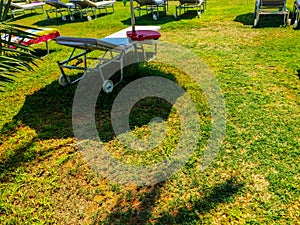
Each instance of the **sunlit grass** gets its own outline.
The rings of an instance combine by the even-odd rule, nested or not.
[[[170,1],[168,15],[153,21],[151,16],[142,16],[136,23],[140,25],[161,25],[161,40],[181,45],[197,55],[210,69],[216,78],[225,98],[226,108],[226,134],[217,157],[205,171],[199,171],[198,167],[210,134],[211,117],[205,96],[192,78],[172,66],[153,63],[125,68],[125,83],[116,87],[112,94],[100,93],[97,104],[96,119],[99,136],[113,156],[128,163],[143,165],[159,161],[174,151],[178,137],[178,114],[174,108],[164,102],[149,98],[138,103],[132,111],[130,121],[134,136],[144,138],[150,135],[149,122],[153,116],[166,119],[168,134],[162,145],[150,152],[136,152],[123,145],[116,137],[111,126],[110,111],[114,100],[120,90],[136,78],[151,76],[160,76],[175,81],[189,93],[199,113],[201,131],[197,147],[186,165],[169,179],[156,185],[141,187],[120,185],[97,175],[83,159],[75,140],[72,128],[72,106],[76,85],[65,88],[59,86],[57,80],[60,73],[56,62],[65,59],[72,49],[49,42],[51,54],[37,61],[38,66],[34,71],[16,74],[13,83],[5,83],[1,95],[0,144],[0,224],[299,224],[300,211],[299,154],[300,113],[299,100],[299,31],[289,27],[283,27],[281,21],[268,16],[262,17],[259,28],[252,29],[254,1],[207,1],[207,9],[199,20],[194,12],[185,13],[178,21],[173,18],[177,1]],[[122,2],[117,2],[114,14],[103,15],[89,22],[85,19],[72,22],[63,22],[59,20],[46,21],[46,15],[33,15],[16,18],[16,22],[25,25],[58,28],[63,36],[90,37],[102,38],[130,25],[129,3],[124,7]],[[44,45],[36,45],[36,49],[43,49]],[[288,2],[288,7],[292,9],[292,2]],[[73,71],[71,76],[78,76]]]

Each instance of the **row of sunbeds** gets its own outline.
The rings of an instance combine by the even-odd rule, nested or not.
[[[34,2],[29,4],[23,3],[11,3],[11,13],[13,17],[19,14],[25,14],[25,10],[35,11],[40,9],[43,14],[45,10],[49,20],[54,13],[56,18],[60,17],[63,20],[67,20],[68,17],[72,21],[76,20],[74,14],[79,14],[81,19],[85,15],[89,21],[93,17],[97,17],[97,11],[105,10],[106,13],[108,13],[108,9],[111,9],[111,12],[114,12],[114,4],[117,0],[102,0],[98,1],[88,0],[71,0],[67,3],[63,2],[59,0],[47,0],[44,2]],[[154,20],[157,20],[160,14],[161,13],[166,14],[168,9],[168,0],[136,0],[137,4],[134,8],[138,13],[138,18],[141,14],[141,11],[146,11],[147,14],[151,13]],[[206,9],[206,0],[179,0],[179,4],[176,8],[176,12],[173,17],[177,18],[182,14],[182,9],[185,13],[188,9],[192,8],[196,10],[199,18],[202,12]],[[44,10],[45,3],[51,7]]]
[[[47,19],[50,19],[50,14],[55,13],[57,18],[59,16],[64,20],[68,19],[64,14],[66,11],[71,21],[75,20],[74,13],[79,14],[82,20],[83,15],[86,15],[88,20],[91,20],[92,17],[88,14],[91,12],[93,17],[97,17],[97,10],[105,10],[107,14],[110,7],[113,13],[114,11],[114,6],[115,0],[108,0],[96,2],[88,0],[72,0],[68,3],[61,2],[60,0],[47,0],[44,2],[20,3],[11,3],[10,7],[11,15],[14,17],[19,14],[25,14],[26,10],[34,11],[41,10],[41,13],[45,13],[43,12],[46,11]],[[45,9],[44,7],[46,3],[51,8]]]
[[[51,13],[55,13],[57,18],[59,14],[62,19],[62,20],[66,20],[66,16],[64,16],[63,12],[67,12],[68,16],[71,21],[75,20],[74,14],[79,13],[80,15],[81,20],[85,14],[86,18],[90,21],[93,17],[97,18],[97,11],[98,9],[99,14],[101,10],[105,10],[107,14],[110,7],[112,14],[114,11],[114,6],[115,0],[111,0],[99,1],[96,2],[88,0],[70,0],[70,2],[69,3],[65,3],[58,0],[46,0],[46,4],[51,5],[50,9],[46,10],[47,15],[47,19],[50,19],[50,15]],[[90,11],[92,14],[92,16],[89,15]]]

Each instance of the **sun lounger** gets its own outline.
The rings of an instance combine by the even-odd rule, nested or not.
[[[265,15],[269,14],[276,15],[282,15],[284,16],[283,21],[284,24],[290,25],[289,12],[287,9],[286,4],[286,0],[257,0],[255,4],[254,21],[254,26],[255,28],[258,24],[260,15]]]
[[[141,15],[141,11],[146,11],[147,15],[150,11],[151,12],[153,19],[156,20],[159,16],[159,9],[162,9],[162,13],[165,14],[167,13],[168,7],[168,1],[166,0],[136,0],[136,1],[138,5],[135,8],[134,6],[134,10],[138,11],[138,17],[142,16]]]
[[[93,18],[87,13],[92,12],[93,17],[97,18],[97,8],[99,12],[103,9],[108,13],[108,10],[106,9],[111,8],[113,13],[114,11],[114,3],[117,1],[113,0],[107,0],[95,2],[88,0],[70,0],[70,2],[76,5],[79,9],[81,20],[84,14],[85,15],[86,15],[88,20],[90,21]]]
[[[49,20],[50,19],[50,15],[51,13],[55,13],[57,18],[59,14],[61,18],[65,22],[67,19],[67,17],[62,13],[66,12],[70,20],[73,21],[75,20],[74,14],[77,12],[76,5],[72,3],[66,3],[62,2],[59,0],[46,0],[46,2],[45,3],[50,6],[50,8],[45,10],[47,15],[47,19]]]
[[[32,34],[32,36],[24,38],[25,37],[20,35],[18,36],[12,36],[5,34],[1,36],[2,42],[2,44],[5,44],[5,42],[10,40],[12,42],[26,46],[34,45],[42,43],[46,43],[47,55],[49,54],[49,50],[48,41],[52,40],[60,36],[60,32],[57,29],[53,28],[37,28],[35,29],[28,29],[24,30],[27,34]],[[8,46],[11,48],[15,48],[15,46]]]
[[[43,15],[44,11],[44,7],[45,3],[43,2],[35,2],[27,4],[28,3],[15,3],[11,2],[10,7],[10,11],[12,16],[14,17],[18,14],[20,14],[24,15],[26,10],[30,10],[32,13],[32,11],[36,12],[36,9],[40,9],[43,11],[41,12]],[[4,4],[6,4],[5,2]]]
[[[158,37],[150,40],[133,41],[127,37],[127,32],[130,32],[131,27],[125,29],[110,35],[102,39],[90,38],[59,37],[55,40],[58,44],[73,48],[73,49],[69,57],[65,60],[57,62],[61,73],[59,77],[59,85],[65,86],[77,82],[86,76],[89,67],[96,67],[103,80],[103,90],[107,93],[111,92],[114,86],[118,85],[123,79],[123,69],[126,64],[126,56],[132,61],[132,57],[136,57],[135,61],[149,61],[156,56]],[[104,69],[104,68],[112,63],[116,63],[119,65],[120,73],[120,77],[117,82],[114,83],[110,80],[106,79]],[[71,81],[69,76],[65,73],[65,68],[70,70],[74,69],[83,71],[85,73],[79,78]],[[161,28],[157,26],[137,26],[136,30],[145,30],[147,29],[156,31]],[[99,51],[100,56],[96,58],[91,56],[92,51]],[[153,46],[151,53],[148,47],[146,51],[143,46],[145,44]]]
[[[206,9],[206,0],[179,0],[179,4],[180,5],[176,6],[176,11],[174,15],[175,18],[178,18],[181,14],[181,10],[183,9],[185,13],[188,9],[195,9],[197,11],[197,15],[199,19],[201,16],[202,11],[205,11]],[[178,12],[179,10],[179,14]]]

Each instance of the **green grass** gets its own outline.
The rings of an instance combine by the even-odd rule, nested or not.
[[[110,111],[114,99],[122,88],[138,77],[147,76],[161,76],[176,81],[190,94],[199,113],[201,129],[197,148],[184,168],[165,181],[151,186],[123,186],[97,175],[83,159],[76,143],[72,129],[72,104],[76,85],[65,88],[60,87],[57,82],[59,71],[56,61],[65,59],[70,52],[69,48],[50,42],[51,54],[36,62],[38,66],[33,71],[16,74],[13,83],[5,83],[1,93],[0,148],[0,224],[300,224],[300,179],[299,174],[300,122],[299,41],[299,30],[282,26],[280,18],[262,15],[258,28],[252,28],[254,1],[221,1],[212,0],[207,2],[207,10],[199,20],[194,12],[185,14],[178,21],[173,18],[177,1],[170,1],[168,15],[153,21],[150,16],[142,16],[136,24],[161,25],[161,40],[181,45],[193,52],[210,68],[217,80],[224,96],[226,105],[226,134],[217,157],[204,172],[197,169],[206,146],[210,130],[209,106],[201,90],[190,77],[172,66],[153,63],[127,68],[125,72],[125,83],[116,87],[112,94],[99,94],[96,115],[99,135],[110,152],[117,158],[129,163],[146,164],[159,161],[174,151],[178,137],[178,114],[170,105],[152,98],[139,102],[132,111],[130,126],[137,137],[146,138],[149,133],[148,121],[154,116],[159,116],[167,120],[168,135],[160,146],[151,152],[138,153],[127,148],[116,140],[110,122]],[[130,25],[129,3],[125,8],[121,2],[117,2],[114,14],[104,15],[90,22],[86,21],[64,22],[57,20],[46,21],[46,15],[32,15],[16,18],[16,23],[45,27],[56,27],[64,36],[93,37],[101,38]],[[43,44],[34,47],[41,51]],[[292,10],[292,0],[287,5]]]

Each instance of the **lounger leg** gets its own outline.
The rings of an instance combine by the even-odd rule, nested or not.
[[[258,24],[259,18],[259,14],[257,6],[257,2],[255,5],[254,16],[254,26],[255,28]]]
[[[294,8],[294,13],[295,17],[294,26],[293,25],[294,29],[297,29],[299,25],[299,10],[298,5],[295,5],[298,3],[295,3]]]
[[[50,16],[48,10],[46,10],[46,19],[49,20],[50,20]]]
[[[45,42],[47,51],[47,55],[49,55],[49,48],[48,41]]]

